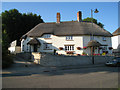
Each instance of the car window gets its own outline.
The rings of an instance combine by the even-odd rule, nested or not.
[[[115,60],[113,61],[112,62],[112,63],[116,63],[118,61]]]

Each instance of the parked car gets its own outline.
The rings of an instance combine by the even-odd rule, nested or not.
[[[116,57],[111,61],[108,62],[104,65],[109,66],[120,66],[120,57]]]

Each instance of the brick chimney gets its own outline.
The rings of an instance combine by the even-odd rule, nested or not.
[[[77,13],[77,20],[78,22],[82,21],[82,13],[83,12],[79,11]]]
[[[60,23],[60,17],[61,19],[60,14],[60,13],[57,13],[57,23]]]

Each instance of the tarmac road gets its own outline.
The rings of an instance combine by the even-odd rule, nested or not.
[[[44,67],[41,67],[41,69],[38,68],[40,68],[39,66],[35,66],[34,68],[35,69],[27,67],[29,68],[25,69],[25,67],[23,71],[17,72],[13,72],[13,70],[7,70],[10,72],[6,73],[5,74],[3,70],[3,84],[3,88],[118,88],[118,67],[112,67],[100,66],[98,67],[94,66],[89,67],[75,68],[75,66],[72,70],[72,67],[62,68],[51,67],[53,68],[49,69],[49,66],[46,70]]]

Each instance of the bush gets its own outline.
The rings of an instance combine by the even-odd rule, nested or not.
[[[2,68],[7,68],[11,66],[14,62],[13,61],[13,56],[9,54],[4,55],[6,54],[2,55]]]
[[[87,55],[84,51],[82,54],[83,55]]]

